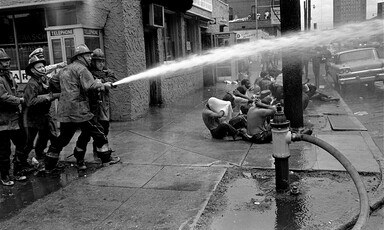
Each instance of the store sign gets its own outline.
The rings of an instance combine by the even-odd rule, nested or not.
[[[72,35],[73,33],[73,29],[65,29],[61,30],[56,30],[50,31],[50,35],[53,36],[57,36],[68,35]]]
[[[10,71],[12,75],[12,76],[16,82],[17,83],[27,83],[31,77],[26,75],[25,70],[21,70],[20,72],[17,70],[13,70],[15,71]]]
[[[280,22],[281,17],[280,14],[280,7],[273,7],[272,9],[271,20],[271,24],[276,25],[282,24]]]
[[[95,29],[85,29],[84,27],[83,33],[84,31],[84,35],[90,35],[99,36],[99,30]]]

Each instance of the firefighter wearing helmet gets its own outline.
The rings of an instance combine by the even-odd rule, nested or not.
[[[46,72],[46,74],[49,74],[54,71],[58,69],[63,68],[67,65],[67,63],[66,61],[55,64],[47,65],[45,66]],[[41,59],[44,59],[44,52],[43,48],[40,47],[36,49],[29,55],[29,59],[30,59],[34,56],[36,56]]]
[[[89,97],[90,101],[90,105],[91,111],[95,116],[97,120],[103,127],[105,136],[108,136],[109,131],[110,111],[110,90],[107,86],[104,91],[100,91],[94,92]],[[105,65],[105,56],[103,52],[99,47],[92,52],[91,57],[91,62],[90,71],[95,79],[99,80],[103,83],[110,82],[112,83],[117,81],[115,75],[112,70],[108,69]],[[94,155],[97,156],[96,152],[95,142],[93,147]],[[81,134],[79,138],[81,139],[84,134]]]
[[[52,101],[59,97],[60,93],[53,94],[49,86],[49,79],[46,75],[46,70],[45,68],[46,62],[42,56],[34,55],[30,56],[28,64],[25,70],[27,75],[31,77],[24,89],[24,96],[25,102],[23,108],[23,120],[26,131],[26,145],[24,151],[28,155],[34,147],[36,157],[42,168],[45,156],[44,150],[47,146],[48,140],[53,144],[57,138],[56,127],[52,128],[55,124],[51,115],[50,114],[50,109]],[[34,141],[38,133],[38,137],[34,146]]]
[[[0,48],[0,127],[0,164],[1,184],[5,186],[10,186],[14,185],[14,181],[10,176],[11,161],[10,163],[11,147],[11,140],[15,146],[15,153],[13,161],[14,167],[14,180],[26,180],[26,176],[24,174],[25,169],[31,168],[27,161],[28,155],[24,153],[25,139],[23,130],[19,123],[21,114],[20,111],[20,107],[24,100],[22,97],[18,96],[17,89],[17,85],[10,72],[10,58],[4,49]]]
[[[111,82],[102,83],[100,80],[95,80],[88,68],[91,62],[91,55],[92,51],[84,44],[76,46],[74,55],[71,59],[71,63],[60,71],[60,86],[61,92],[58,107],[58,118],[60,122],[60,134],[56,142],[51,144],[46,155],[45,168],[48,171],[54,170],[58,161],[60,153],[65,146],[69,144],[77,129],[80,128],[82,133],[86,133],[83,137],[78,139],[74,151],[74,156],[77,161],[77,166],[79,170],[85,170],[86,166],[84,160],[85,153],[87,145],[91,136],[95,142],[97,154],[104,166],[105,165],[118,162],[120,158],[111,156],[111,152],[108,145],[108,138],[104,135],[102,126],[94,119],[94,114],[91,112],[89,102],[89,94],[98,90],[104,90],[113,86]]]

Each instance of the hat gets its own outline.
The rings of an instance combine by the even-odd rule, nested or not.
[[[87,54],[91,54],[92,52],[85,44],[81,44],[75,48],[74,56],[71,57],[70,61],[73,62],[76,58],[77,56]]]
[[[100,48],[95,49],[92,53],[91,58],[92,56],[92,60],[105,60],[105,56],[103,52]]]
[[[31,71],[31,70],[34,66],[35,64],[40,63],[44,63],[42,64],[46,65],[46,60],[45,62],[44,58],[41,58],[36,55],[33,56],[29,59],[27,67],[25,69],[26,74],[30,76],[33,75]]]
[[[39,48],[35,49],[30,55],[29,53],[29,58],[31,58],[36,55],[36,56],[40,58],[44,58],[43,49],[44,48]]]

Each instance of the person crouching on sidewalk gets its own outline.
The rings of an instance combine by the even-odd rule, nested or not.
[[[230,101],[226,101],[213,97],[211,97],[208,101],[202,113],[203,122],[210,131],[213,138],[218,139],[222,139],[227,136],[231,136],[235,141],[239,137],[243,138],[246,134],[246,129],[237,129],[231,125],[232,113],[232,105]]]

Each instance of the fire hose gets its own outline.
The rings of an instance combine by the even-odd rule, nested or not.
[[[318,138],[309,135],[303,134],[293,134],[291,139],[293,142],[298,141],[305,141],[313,144],[318,146],[322,148],[328,152],[340,162],[347,171],[351,177],[357,189],[359,197],[360,203],[360,210],[358,218],[352,230],[359,230],[363,227],[367,220],[369,216],[370,210],[369,200],[367,192],[364,184],[362,180],[357,171],[348,159],[340,152],[335,148],[326,142]]]

